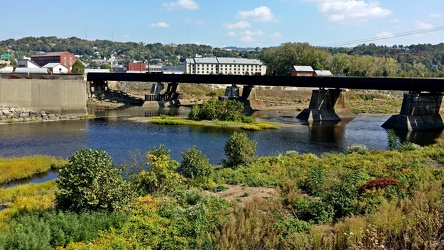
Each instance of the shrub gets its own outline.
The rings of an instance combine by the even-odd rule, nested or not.
[[[56,208],[69,211],[80,212],[86,210],[94,211],[99,210],[106,210],[110,212],[125,209],[129,203],[133,193],[128,183],[122,179],[121,171],[116,168],[110,157],[105,151],[89,149],[84,148],[79,151],[73,156],[69,158],[68,163],[60,171],[58,179],[56,181],[59,190],[56,194]]]
[[[234,133],[225,144],[224,149],[225,155],[227,156],[227,160],[224,162],[226,166],[235,168],[240,165],[245,165],[251,162],[255,158],[257,142],[249,139],[245,133],[240,133],[234,132]]]
[[[388,187],[397,183],[397,179],[391,178],[380,178],[378,179],[370,180],[365,184],[360,187],[360,190],[361,192],[369,189],[383,189]]]
[[[209,161],[207,157],[202,155],[202,151],[198,150],[196,146],[194,146],[190,149],[185,150],[182,154],[183,159],[179,167],[177,168],[177,172],[184,176],[184,177],[193,179],[201,177],[206,177],[210,176],[213,171],[213,168]]]
[[[165,148],[163,144],[159,148],[155,147],[146,153],[146,159],[147,163],[150,167],[149,170],[143,170],[136,175],[134,182],[136,187],[141,194],[144,194],[158,192],[170,192],[176,189],[178,185],[181,181],[180,175],[175,171],[178,166],[178,162],[174,160],[170,159],[170,150]]]
[[[369,152],[368,148],[364,145],[359,144],[355,144],[350,146],[349,146],[346,151],[346,154],[351,154],[355,152],[358,154],[365,155],[369,153]]]
[[[237,121],[241,120],[242,115],[244,107],[243,103],[236,101],[232,100],[226,101],[220,101],[214,98],[213,97],[210,101],[203,102],[201,106],[195,105],[192,108],[189,114],[188,113],[188,118],[192,120],[210,120],[231,121]]]
[[[405,151],[417,150],[421,149],[421,146],[411,142],[406,142],[408,141],[404,142],[398,147],[398,150],[402,152]]]
[[[389,150],[394,150],[398,148],[398,141],[395,130],[391,129],[389,129],[388,132],[388,146]]]
[[[124,222],[128,220],[129,216],[121,213],[107,213],[103,212],[83,213],[79,214],[50,211],[51,212],[28,213],[22,214],[16,218],[11,222],[6,230],[2,231],[2,236],[0,236],[0,249],[51,249],[55,247],[65,247],[68,243],[73,242],[89,241],[97,237],[100,230],[106,230],[110,228],[118,229],[122,226]]]

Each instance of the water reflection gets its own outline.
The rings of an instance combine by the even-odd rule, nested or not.
[[[0,156],[7,157],[41,154],[67,158],[82,148],[99,148],[105,150],[112,158],[116,165],[131,161],[133,152],[139,152],[143,155],[148,150],[156,146],[162,145],[171,150],[171,158],[178,161],[182,160],[182,152],[196,145],[210,160],[211,164],[219,164],[225,157],[224,144],[235,131],[242,131],[247,133],[250,139],[257,141],[257,156],[270,156],[289,151],[296,151],[300,153],[312,153],[319,155],[325,152],[343,152],[350,146],[354,144],[362,144],[371,149],[379,149],[384,150],[388,148],[387,130],[380,127],[390,116],[358,116],[351,120],[344,120],[337,123],[322,122],[318,123],[309,123],[295,118],[297,111],[279,112],[267,112],[255,113],[256,119],[282,123],[284,126],[277,130],[244,131],[239,128],[188,126],[166,126],[150,124],[145,122],[134,122],[127,118],[136,117],[144,117],[160,110],[148,110],[144,108],[130,108],[132,109],[103,111],[96,113],[97,119],[49,122],[6,124],[0,125]],[[410,141],[420,145],[428,145],[434,142],[435,138],[444,138],[443,130],[436,131],[396,131],[397,136],[403,141]],[[176,115],[185,117],[190,110],[171,111]]]
[[[86,146],[87,132],[87,120],[71,120],[69,121],[37,122],[35,123],[26,123],[6,124],[0,125],[0,157],[8,157],[28,155],[38,154],[51,155],[65,158],[71,156],[79,149]]]
[[[417,131],[395,130],[395,132],[401,143],[406,141],[414,143],[420,145],[429,145],[435,143],[435,140],[439,138],[440,139],[444,139],[444,134],[443,130],[439,129],[437,130]]]

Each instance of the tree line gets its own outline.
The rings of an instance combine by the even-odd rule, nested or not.
[[[115,57],[120,63],[134,61],[141,61],[152,64],[179,65],[187,59],[195,56],[210,57],[230,57],[254,59],[259,59],[267,65],[267,74],[290,75],[292,65],[308,65],[317,70],[329,70],[336,75],[376,77],[442,77],[444,73],[443,65],[444,57],[444,42],[436,45],[429,44],[380,46],[373,43],[360,45],[353,47],[319,47],[313,46],[308,43],[296,43],[288,42],[274,47],[241,49],[236,47],[227,49],[206,45],[188,44],[166,44],[156,43],[146,44],[142,42],[115,42],[107,40],[87,40],[74,37],[66,38],[53,37],[27,37],[15,40],[11,39],[0,41],[0,54],[9,53],[14,58],[29,57],[40,52],[68,51],[76,55],[80,55],[82,61],[93,67],[98,67],[93,60]]]

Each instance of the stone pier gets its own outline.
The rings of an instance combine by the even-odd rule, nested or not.
[[[346,98],[346,91],[339,89],[321,89],[317,90],[313,90],[309,106],[308,108],[303,110],[297,117],[298,119],[310,121],[339,121],[345,118],[353,118],[354,116],[351,111],[347,108],[345,104]]]
[[[382,127],[390,129],[399,129],[412,131],[416,130],[437,129],[444,129],[443,114],[444,109],[443,104],[443,93],[405,93],[404,96],[400,114],[391,116],[382,126]]]

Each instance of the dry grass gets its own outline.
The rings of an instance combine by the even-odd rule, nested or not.
[[[16,158],[0,158],[0,182],[1,184],[10,182],[16,180],[32,177],[32,176],[37,174],[46,172],[52,169],[57,169],[63,166],[67,162],[62,159],[57,159],[53,156],[35,155],[32,156],[28,156]]]
[[[279,197],[279,194],[277,190],[273,188],[259,187],[246,187],[235,185],[228,185],[226,190],[221,191],[216,193],[217,196],[226,199],[231,202],[235,201],[239,202],[243,204],[246,202],[250,202],[254,200],[267,200]]]

